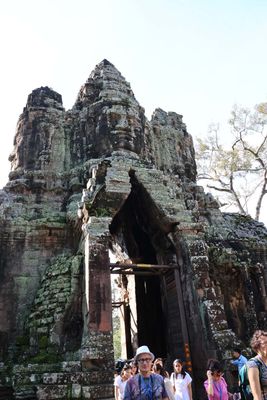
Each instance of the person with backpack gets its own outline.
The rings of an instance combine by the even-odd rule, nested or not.
[[[248,361],[246,365],[249,384],[251,390],[252,398],[255,400],[267,400],[267,331],[258,330],[253,334],[250,345],[252,349],[257,355],[256,357],[252,358]]]
[[[247,362],[248,361],[246,357],[242,355],[241,350],[240,348],[234,348],[233,351],[233,360],[230,361],[231,363],[237,367],[237,376],[234,372],[234,376],[238,378],[238,385],[234,387],[235,391],[234,395],[236,398],[240,398],[243,400],[246,398],[242,397],[240,386],[240,380],[239,375],[240,377],[240,372],[242,368]]]
[[[238,369],[239,372],[240,370],[247,362],[248,361],[246,357],[241,354],[241,349],[237,348],[234,348],[233,353],[233,360],[231,360],[231,364],[235,365]]]
[[[169,400],[164,383],[164,380],[162,376],[151,372],[153,360],[156,359],[154,355],[145,344],[137,349],[135,355],[134,360],[138,365],[138,373],[130,378],[127,382],[125,387],[123,400]]]

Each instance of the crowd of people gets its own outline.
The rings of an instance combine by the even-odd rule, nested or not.
[[[162,358],[155,359],[154,355],[147,346],[140,346],[137,350],[133,361],[129,364],[124,365],[121,371],[120,375],[116,376],[114,383],[115,391],[115,400],[148,400],[152,399],[173,400],[178,400],[183,399],[188,400],[192,400],[192,390],[191,385],[192,379],[190,375],[185,371],[182,360],[178,359],[174,360],[173,365],[173,371],[171,375],[165,370]]]
[[[120,374],[116,377],[114,382],[115,392],[115,400],[193,400],[192,387],[192,378],[189,373],[185,371],[184,365],[182,359],[175,359],[173,363],[173,371],[170,375],[164,368],[163,360],[160,358],[155,359],[154,354],[145,345],[138,348],[132,362],[123,366]],[[219,361],[214,359],[208,360],[206,375],[207,379],[203,383],[207,396],[208,400],[227,400],[231,399],[252,400],[267,400],[267,331],[257,330],[254,334],[251,341],[251,348],[256,354],[256,356],[248,360],[241,352],[239,348],[233,349],[233,359],[231,363],[236,366],[239,374],[238,390],[233,394],[229,393],[227,383],[223,376],[223,369]],[[248,383],[245,391],[243,383],[243,374],[247,372]]]

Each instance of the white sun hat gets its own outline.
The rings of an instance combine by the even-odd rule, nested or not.
[[[150,354],[152,358],[152,362],[155,358],[155,357],[153,353],[149,350],[148,346],[144,345],[140,347],[139,347],[136,352],[134,359],[136,361],[138,356],[141,354]]]

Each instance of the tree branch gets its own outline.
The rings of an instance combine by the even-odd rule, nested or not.
[[[266,193],[267,181],[267,171],[265,171],[264,178],[264,180],[260,195],[259,196],[256,207],[255,219],[258,221],[259,219],[261,209],[263,198]]]
[[[231,190],[229,189],[220,188],[212,185],[207,185],[208,188],[213,189],[217,191],[225,192],[230,193],[231,193]]]

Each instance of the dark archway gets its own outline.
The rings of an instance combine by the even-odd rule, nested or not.
[[[164,217],[152,201],[149,195],[140,183],[139,184],[133,175],[131,178],[132,189],[130,194],[122,207],[113,219],[110,228],[114,243],[119,244],[121,251],[127,255],[129,261],[135,264],[151,264],[155,265],[160,264],[164,261],[166,264],[174,262],[175,254],[171,241],[167,237],[166,230],[170,228],[163,225]],[[168,352],[168,327],[166,291],[165,279],[163,275],[166,271],[155,274],[149,274],[149,270],[135,273],[134,284],[136,303],[137,331],[137,345],[147,344],[156,355],[167,358]],[[125,320],[125,329],[127,353],[128,358],[132,357],[134,350],[134,343],[129,343],[131,336],[130,317],[131,309],[130,311],[131,304],[127,304],[124,310]],[[176,307],[177,308],[177,298],[175,293]],[[173,271],[168,274],[173,276]]]

